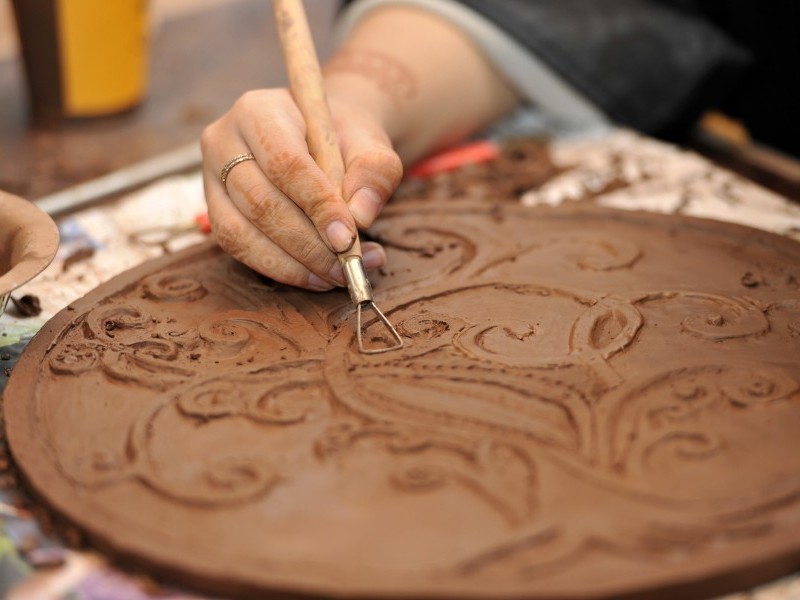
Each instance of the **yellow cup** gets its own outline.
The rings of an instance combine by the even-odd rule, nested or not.
[[[148,68],[148,0],[13,0],[34,117],[41,121],[102,116],[126,111],[138,105],[146,96]]]

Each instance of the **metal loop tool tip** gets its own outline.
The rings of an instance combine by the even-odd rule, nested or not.
[[[403,339],[387,318],[374,303],[371,286],[365,272],[361,258],[355,255],[351,255],[342,259],[342,266],[352,302],[356,306],[357,328],[357,340],[359,352],[366,354],[378,354],[401,348],[404,344]],[[369,348],[364,343],[364,336],[363,311],[372,309],[390,335],[387,345],[382,347]]]

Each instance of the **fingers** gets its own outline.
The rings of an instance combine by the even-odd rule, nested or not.
[[[334,287],[330,282],[319,277],[289,255],[251,223],[222,195],[214,191],[207,194],[209,216],[216,241],[224,251],[256,271],[282,283],[315,291],[328,291]],[[374,242],[365,242],[362,246],[364,267],[368,270],[379,268],[385,264],[386,258],[383,248]],[[208,189],[213,182],[204,181]]]
[[[343,252],[351,248],[357,236],[356,224],[341,195],[310,155],[305,139],[305,131],[300,113],[288,93],[275,93],[268,99],[275,109],[266,115],[261,108],[266,99],[246,95],[239,101],[246,106],[238,114],[245,116],[246,122],[239,122],[239,128],[246,143],[252,150],[263,172],[273,185],[296,204],[314,225],[320,237],[333,252]],[[259,114],[257,119],[246,118],[253,113]],[[289,115],[294,118],[288,119],[284,116]],[[283,118],[275,117],[284,114]]]
[[[374,242],[364,242],[362,245],[362,261],[366,270],[373,270],[384,266],[386,262],[386,256],[383,247]]]
[[[280,282],[316,291],[325,291],[335,287],[332,283],[319,277],[296,260],[269,238],[244,216],[230,200],[216,177],[205,172],[203,177],[212,232],[217,242],[224,251],[251,268]]]
[[[346,163],[345,194],[355,208],[355,218],[347,204],[311,157],[305,139],[305,125],[287,90],[265,90],[245,94],[230,111],[204,131],[201,140],[204,161],[203,177],[212,228],[217,241],[225,251],[257,271],[280,282],[313,290],[326,290],[345,283],[336,253],[350,249],[356,238],[356,225],[369,226],[400,180],[402,168],[383,131],[373,124],[362,122],[352,113],[340,129],[343,153]],[[364,243],[362,249],[364,265],[368,270],[382,266],[386,259],[383,249],[375,243]],[[220,170],[232,157],[251,152],[256,159],[238,163],[228,171],[225,186],[219,181]]]
[[[318,277],[333,284],[344,285],[343,274],[337,257],[322,240],[313,224],[296,203],[291,200],[268,179],[254,161],[249,164],[243,164],[230,174],[227,183],[227,192],[231,202],[246,219],[287,254]]]
[[[340,142],[345,163],[346,174],[343,186],[343,196],[348,202],[349,209],[359,228],[367,228],[372,224],[402,179],[403,169],[401,161],[393,149],[386,133],[371,121],[360,121],[359,127],[340,127]]]
[[[210,220],[217,243],[230,255],[257,271],[279,282],[315,291],[326,291],[344,283],[342,270],[337,258],[319,239],[311,223],[294,204],[277,192],[267,201],[255,201],[261,192],[253,192],[253,200],[248,201],[234,192],[232,196],[240,200],[235,202],[219,181],[218,174],[211,169],[205,169],[203,175]],[[228,183],[233,185],[247,187],[247,180],[265,180],[254,161],[248,161],[253,164],[240,163],[229,175]],[[385,265],[386,256],[382,247],[372,242],[365,242],[362,247],[364,266],[368,271]],[[282,210],[290,211],[289,217],[277,217],[274,222],[269,219],[271,205],[279,215]],[[327,271],[321,276],[304,264],[303,259],[314,268],[322,263]],[[267,181],[252,186],[267,190],[271,187]],[[294,249],[302,259],[295,258],[286,248]],[[322,254],[322,259],[314,255],[314,249]]]
[[[204,157],[204,179],[210,214],[213,208],[218,217],[216,230],[225,250],[265,274],[285,283],[318,289],[322,288],[321,280],[329,289],[333,285],[344,285],[343,275],[336,256],[321,237],[310,219],[296,202],[281,191],[268,177],[257,157],[265,152],[252,147],[242,131],[255,129],[261,121],[274,122],[273,111],[289,112],[275,132],[278,141],[297,145],[297,137],[303,135],[302,121],[293,105],[276,106],[276,99],[267,94],[259,113],[253,114],[253,94],[248,94],[222,119],[207,128],[201,139]],[[238,163],[229,171],[225,186],[218,179],[217,166],[248,150],[252,150],[257,160]],[[228,233],[228,229],[253,233],[252,228],[243,228],[240,217],[244,217],[261,235],[266,241],[255,239],[250,235],[240,240]],[[346,246],[352,245],[353,234],[347,233]],[[263,261],[269,259],[274,271],[269,270]],[[339,197],[338,202],[346,213],[347,207]],[[286,265],[277,265],[276,261],[286,261]],[[271,157],[261,158],[269,163]],[[303,146],[306,157],[309,150]]]

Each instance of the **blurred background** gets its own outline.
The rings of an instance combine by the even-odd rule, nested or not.
[[[273,26],[271,4],[263,0],[140,0],[149,20],[148,71],[144,99],[133,109],[93,119],[68,119],[43,123],[33,119],[27,82],[16,31],[12,0],[0,0],[0,158],[0,189],[33,200],[171,151],[198,140],[203,127],[225,112],[242,93],[253,88],[284,85],[286,81],[278,38]],[[338,4],[337,0],[315,0],[306,7],[320,55],[329,52],[331,24]],[[32,7],[32,0],[22,0],[21,6]]]

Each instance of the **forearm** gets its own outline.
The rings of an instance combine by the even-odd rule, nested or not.
[[[484,127],[515,107],[519,101],[511,87],[498,75],[471,42],[456,28],[434,15],[421,10],[403,7],[388,7],[369,13],[323,69],[329,94],[368,113],[385,128],[404,163],[408,164],[436,148],[459,140]]]

